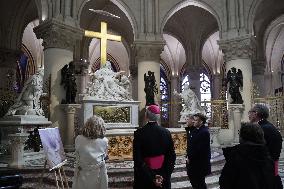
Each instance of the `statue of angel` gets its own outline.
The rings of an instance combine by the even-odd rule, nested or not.
[[[243,87],[243,79],[242,72],[239,68],[238,71],[237,71],[235,67],[232,67],[227,73],[227,83],[229,86],[229,93],[232,99],[232,104],[242,104],[243,102],[243,100],[240,92],[240,88]]]

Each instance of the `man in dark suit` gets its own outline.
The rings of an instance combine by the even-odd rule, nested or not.
[[[195,129],[192,130],[189,135],[187,143],[188,147],[187,156],[187,171],[189,179],[193,188],[196,189],[206,189],[207,187],[205,181],[205,177],[209,174],[211,173],[211,165],[210,161],[211,157],[210,142],[210,135],[208,129],[205,125],[206,121],[206,117],[203,114],[199,113],[193,116],[194,118],[194,125]]]
[[[174,149],[174,146],[171,134],[168,130],[158,125],[158,121],[160,117],[160,108],[156,105],[151,105],[146,108],[145,116],[147,123],[146,125],[138,129],[134,133],[133,149],[134,171],[134,189],[156,189],[160,188],[169,189],[171,188],[171,184],[170,180],[174,167],[176,156]]]
[[[278,183],[279,188],[283,188],[280,176],[278,174],[278,162],[280,155],[282,147],[282,137],[280,133],[274,125],[267,120],[269,116],[269,110],[265,105],[261,104],[257,104],[253,106],[249,112],[249,118],[250,122],[254,123],[258,123],[262,129],[264,133],[265,142],[268,149],[271,157],[274,162],[275,180],[276,183]]]

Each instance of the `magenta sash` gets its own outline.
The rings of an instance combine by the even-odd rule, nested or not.
[[[278,166],[279,168],[278,160],[276,161],[274,161],[274,172],[275,176],[278,176]]]
[[[164,160],[164,155],[161,155],[153,157],[148,157],[144,158],[145,163],[147,164],[149,168],[154,169],[160,169],[162,167]]]

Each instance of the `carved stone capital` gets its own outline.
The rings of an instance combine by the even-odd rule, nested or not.
[[[42,45],[43,45],[45,49],[48,48],[56,48],[67,49],[72,51],[74,50],[74,46],[77,39],[81,39],[83,36],[83,30],[65,24],[55,19],[51,19],[45,21],[34,29],[34,31],[37,37],[43,39],[43,41]]]
[[[20,50],[16,50],[6,49],[1,48],[0,51],[0,65],[3,69],[3,67],[10,68],[16,68],[17,62],[19,60],[21,52]]]
[[[164,47],[165,43],[161,41],[157,42],[146,42],[136,41],[135,44],[135,54],[136,62],[147,61],[152,61],[159,62],[160,60],[160,56]]]
[[[226,40],[222,40],[218,41],[220,48],[223,52],[224,54],[224,58],[226,62],[231,60],[238,59],[247,59],[251,58],[252,55],[254,50],[255,42],[255,38],[250,35],[246,35],[248,36],[242,36],[237,38]]]
[[[228,109],[232,111],[233,112],[239,113],[243,112],[244,108],[244,105],[242,104],[229,104],[228,107]]]
[[[81,108],[81,104],[63,104],[61,105],[63,110],[68,114],[75,114],[77,109]]]

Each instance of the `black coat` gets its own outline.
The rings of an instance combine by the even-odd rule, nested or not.
[[[210,142],[210,135],[208,129],[208,128],[203,125],[199,128],[196,128],[191,131],[188,136],[187,143],[187,156],[189,160],[189,164],[187,166],[187,172],[189,176],[192,174],[201,176],[205,176],[211,173],[211,165],[210,161],[211,157]]]
[[[171,134],[168,130],[160,126],[155,122],[148,122],[145,126],[138,129],[134,132],[133,150],[134,170],[134,184],[133,189],[150,189],[159,188],[154,186],[154,179],[156,174],[163,176],[164,179],[163,184],[163,188],[167,189],[171,188],[171,184],[170,180],[174,167],[176,156],[174,149],[174,146]],[[163,155],[165,156],[164,162],[161,168],[156,170],[152,170],[145,164],[144,159],[146,157],[153,157]]]
[[[273,160],[270,158],[269,153],[265,145],[256,144],[252,143],[245,143],[232,147],[223,149],[226,162],[219,179],[220,189],[274,189],[274,167]]]
[[[262,120],[257,123],[262,127],[264,134],[264,136],[271,158],[275,161],[279,159],[282,147],[282,137],[280,133],[273,124],[266,120]]]

